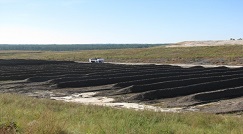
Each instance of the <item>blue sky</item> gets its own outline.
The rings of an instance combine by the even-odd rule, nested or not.
[[[243,0],[0,0],[0,44],[8,43],[13,44],[46,44],[50,43],[59,44],[70,44],[75,43],[79,44],[92,43],[169,43],[190,40],[226,40],[230,38],[243,38],[243,19],[242,15],[243,11]]]

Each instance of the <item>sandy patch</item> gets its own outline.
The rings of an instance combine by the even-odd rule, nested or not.
[[[224,67],[231,68],[239,68],[243,67],[243,66],[238,66],[224,65],[203,65],[189,64],[168,64],[174,66],[179,66],[184,68],[188,68],[197,66],[201,66],[207,68]]]
[[[231,45],[243,45],[243,40],[217,40],[215,41],[186,41],[174,44],[175,45],[168,45],[164,47],[190,47],[205,46],[216,46]]]
[[[239,68],[243,67],[243,66],[238,66],[234,65],[236,66],[230,65],[209,65],[193,64],[167,64],[151,63],[126,63],[112,62],[108,62],[111,64],[115,64],[130,65],[168,65],[175,66],[179,66],[183,68],[188,68],[197,66],[201,66],[207,68],[223,67],[232,68]]]
[[[191,111],[198,111],[198,109],[190,108],[184,109],[186,108],[163,108],[147,105],[136,103],[118,102],[112,102],[115,100],[112,98],[104,97],[100,97],[94,96],[99,92],[87,92],[89,93],[74,94],[69,96],[61,97],[51,97],[51,99],[64,101],[67,102],[72,102],[81,103],[87,105],[95,105],[112,107],[119,108],[124,108],[138,110],[149,110],[159,112],[174,112]]]

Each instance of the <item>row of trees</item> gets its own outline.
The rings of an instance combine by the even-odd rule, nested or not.
[[[237,40],[233,38],[232,38],[229,39],[232,40]],[[238,40],[242,40],[242,38],[238,38],[240,39],[237,39]]]
[[[113,49],[117,49],[134,48],[145,48],[157,46],[164,45],[169,45],[167,44],[85,44],[81,45],[77,44],[69,45],[54,45],[56,44],[48,45],[13,45],[4,44],[0,45],[0,50],[20,50],[37,51],[69,51],[86,50],[98,50]]]

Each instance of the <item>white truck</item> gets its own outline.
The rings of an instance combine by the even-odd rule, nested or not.
[[[90,61],[88,62],[93,63],[104,63],[104,59],[100,58],[92,58],[88,60]]]

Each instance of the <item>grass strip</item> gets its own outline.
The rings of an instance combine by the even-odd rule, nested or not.
[[[49,51],[0,51],[0,59],[32,59],[51,60],[55,60],[78,61],[85,61],[87,62],[89,58],[98,57],[105,58],[106,61],[111,62],[140,62],[163,63],[192,63],[213,64],[211,63],[218,64],[243,64],[243,45],[226,45],[224,46],[217,46],[187,47],[173,48],[169,48],[162,46],[146,48],[121,49],[99,50],[94,50],[72,51],[65,51],[61,52]],[[11,53],[9,55],[6,53]]]
[[[6,128],[13,128],[8,130],[11,131],[17,130],[17,133],[30,133],[41,134],[45,133],[52,134],[66,134],[99,133],[103,133],[112,134],[117,133],[138,134],[136,133],[145,134],[149,133],[152,134],[160,133],[177,134],[198,134],[211,133],[209,134],[228,133],[234,134],[243,133],[243,127],[242,129],[243,122],[242,117],[237,117],[230,115],[218,115],[202,113],[164,113],[148,111],[137,111],[125,109],[119,109],[97,106],[88,106],[75,103],[67,103],[58,101],[43,99],[38,99],[21,95],[13,94],[0,94],[0,132],[8,131]]]

